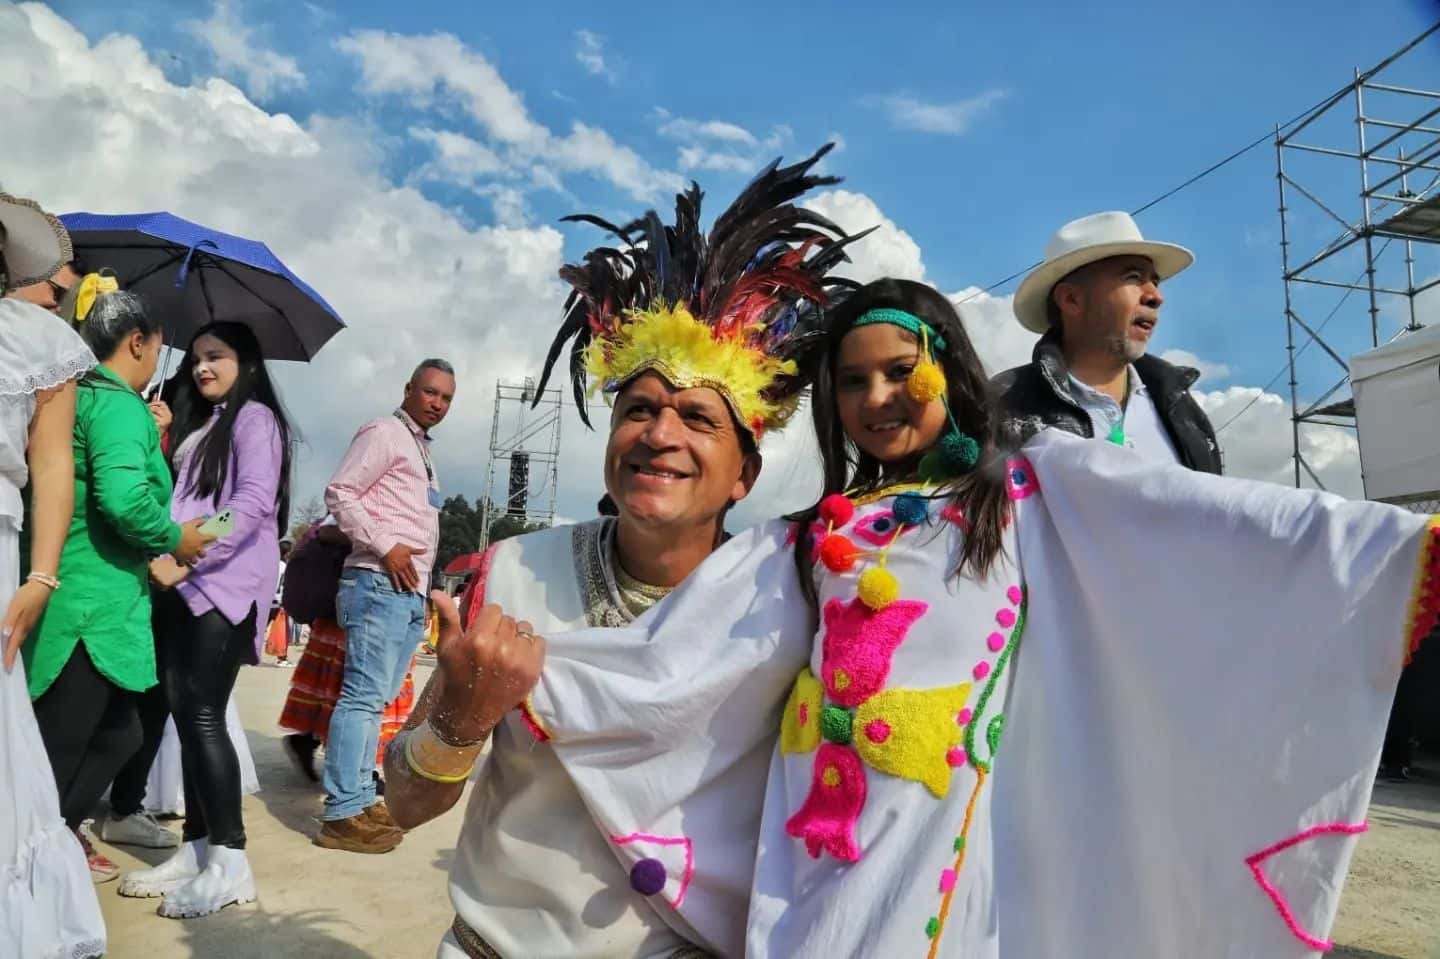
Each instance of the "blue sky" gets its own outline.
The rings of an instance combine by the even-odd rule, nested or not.
[[[1097,210],[1137,207],[1331,92],[1426,28],[1440,13],[1432,0],[1129,5],[1114,3],[1013,5],[905,4],[893,9],[743,2],[651,10],[632,4],[539,3],[469,10],[453,3],[281,3],[276,0],[230,0],[210,6],[176,2],[54,3],[50,8],[94,44],[113,33],[130,35],[178,93],[193,100],[214,76],[235,84],[266,122],[283,113],[318,141],[334,145],[337,125],[364,172],[392,188],[410,187],[472,232],[508,226],[542,238],[558,227],[567,259],[583,253],[595,234],[554,222],[576,208],[623,216],[666,201],[666,186],[692,174],[706,188],[713,217],[764,158],[800,155],[837,136],[843,144],[827,165],[917,246],[925,278],[949,293],[987,284],[1037,260],[1048,236],[1062,221]],[[1145,234],[1196,250],[1197,266],[1168,285],[1155,350],[1184,349],[1220,370],[1203,384],[1206,390],[1264,386],[1285,361],[1273,151],[1268,143],[1139,218]],[[1401,85],[1440,86],[1440,37],[1434,37],[1385,79]],[[454,35],[456,56],[448,67],[426,54],[395,75],[394,44],[439,33]],[[1356,170],[1347,163],[1306,174],[1353,208]],[[1364,346],[1362,299],[1356,296],[1331,328],[1346,351]],[[1316,249],[1333,233],[1321,215],[1296,223],[1296,245]],[[65,200],[93,209],[125,207],[124,199],[66,186]],[[436,143],[465,137],[468,167],[438,165]],[[1344,144],[1354,131],[1348,104],[1318,139]],[[259,235],[283,254],[304,245],[289,229],[281,236]],[[1322,317],[1337,297],[1326,290],[1301,304]],[[497,117],[491,91],[513,96],[519,112]],[[1440,272],[1440,258],[1427,249],[1416,258],[1422,277]],[[554,315],[526,319],[531,337],[547,338]],[[301,273],[332,299],[322,267]],[[18,189],[40,173],[0,169]],[[562,497],[577,511],[590,498],[588,486]],[[583,143],[572,136],[577,122],[592,134]],[[146,196],[164,203],[165,191],[152,184]],[[328,351],[350,348],[345,333]]]

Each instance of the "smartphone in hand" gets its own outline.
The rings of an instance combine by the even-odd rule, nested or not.
[[[225,509],[209,518],[198,527],[200,533],[210,537],[220,538],[230,534],[234,528],[234,521],[232,513],[229,509]]]

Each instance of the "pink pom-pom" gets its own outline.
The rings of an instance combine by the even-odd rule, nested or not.
[[[967,761],[967,755],[964,748],[956,747],[949,750],[946,755],[946,763],[953,768],[957,768],[963,766]]]
[[[1007,598],[1012,605],[1019,605],[1023,598],[1023,593],[1020,587],[1016,585],[1011,585],[1007,591]]]
[[[999,652],[1004,646],[1006,641],[1004,635],[998,632],[994,632],[988,637],[987,644],[991,652]]]
[[[958,714],[956,720],[958,725],[963,726],[969,723],[973,714],[971,709],[967,707],[961,710]]]
[[[948,893],[955,887],[957,880],[957,874],[954,869],[948,868],[942,871],[939,883],[939,890],[943,893]]]
[[[976,680],[983,680],[989,675],[991,668],[989,662],[982,660],[976,664],[973,670],[973,675]]]
[[[822,500],[819,506],[819,517],[837,530],[849,523],[853,517],[855,508],[852,502],[843,495],[838,493],[829,495]]]
[[[1004,608],[997,612],[996,617],[997,623],[1002,627],[1007,629],[1013,627],[1016,621],[1016,615],[1012,609]]]

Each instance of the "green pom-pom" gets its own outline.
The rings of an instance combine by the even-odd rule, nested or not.
[[[943,437],[938,447],[941,463],[950,475],[955,475],[973,470],[979,460],[980,451],[978,442],[969,435],[952,430]]]
[[[940,929],[940,925],[938,917],[931,917],[926,924],[926,934],[928,938],[934,939]]]
[[[822,710],[820,722],[820,730],[823,737],[826,741],[841,745],[848,745],[852,740],[853,714],[850,710],[832,705],[826,705]]]
[[[953,847],[955,852],[958,853],[964,849],[965,843],[965,836],[958,836],[954,841]]]

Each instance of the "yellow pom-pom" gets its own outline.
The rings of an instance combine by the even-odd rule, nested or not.
[[[886,569],[877,566],[862,574],[858,583],[858,594],[862,602],[868,607],[876,611],[884,609],[899,597],[899,584],[895,577]]]
[[[929,403],[945,394],[947,384],[943,371],[937,364],[925,360],[914,368],[908,378],[907,384],[909,395],[919,403]]]

